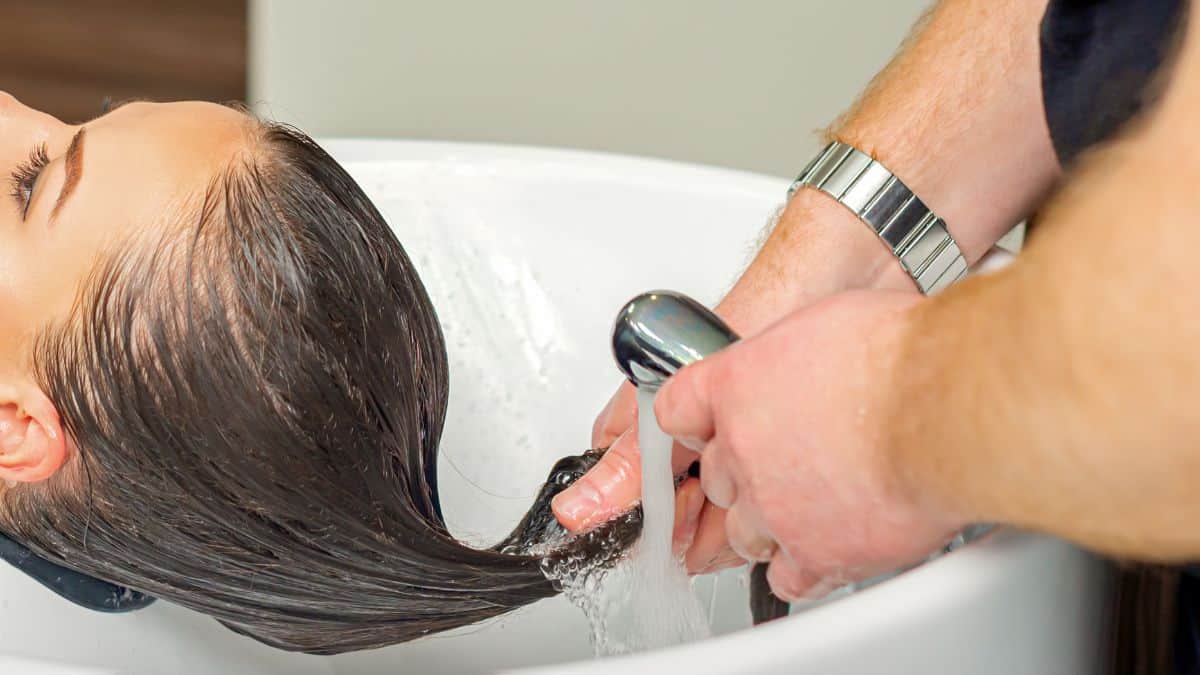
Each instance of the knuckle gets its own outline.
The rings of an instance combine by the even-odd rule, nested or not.
[[[786,601],[793,602],[801,600],[806,590],[806,585],[801,574],[780,560],[776,559],[769,564],[767,575],[768,584],[775,595]]]
[[[729,547],[739,559],[750,560],[754,559],[745,548],[740,541],[731,540]]]
[[[745,560],[763,562],[769,560],[773,551],[769,541],[753,537],[741,536],[736,539],[730,538],[730,547],[737,553],[739,557]]]
[[[711,503],[720,508],[730,508],[736,496],[736,487],[729,477],[717,468],[717,470],[701,471],[701,488]]]

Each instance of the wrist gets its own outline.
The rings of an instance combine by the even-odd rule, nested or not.
[[[796,229],[807,229],[815,233],[814,251],[809,254],[814,263],[828,265],[831,274],[830,294],[853,289],[902,290],[916,290],[915,284],[885,242],[858,216],[830,195],[810,187],[806,187],[796,192],[781,217],[780,227]]]
[[[1004,235],[1032,213],[1054,184],[1059,174],[1057,162],[1046,134],[1029,133],[1030,138],[998,138],[954,152],[952,143],[937,135],[921,135],[873,121],[865,124],[847,124],[827,133],[828,139],[849,145],[877,160],[913,191],[943,222],[969,264],[975,264]],[[1006,163],[992,158],[1009,158],[1013,153],[1005,150],[1010,144],[1026,150]]]
[[[916,291],[916,286],[884,242],[856,215],[825,193],[807,187],[796,192],[787,204],[755,258],[716,310],[734,330],[745,336],[757,333],[789,313],[823,298],[851,289],[876,289]]]

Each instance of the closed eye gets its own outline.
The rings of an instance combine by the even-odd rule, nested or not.
[[[23,220],[26,216],[39,178],[50,161],[47,146],[43,143],[32,150],[28,159],[17,166],[10,177],[10,193],[16,204]]]

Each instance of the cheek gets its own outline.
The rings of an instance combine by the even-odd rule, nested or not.
[[[29,252],[23,242],[13,235],[15,231],[8,222],[7,213],[0,220],[0,321],[7,322],[11,320],[14,313],[28,293],[27,284],[23,281],[28,275]],[[0,202],[0,210],[4,204]]]
[[[31,337],[34,326],[31,322],[35,313],[33,308],[38,305],[37,289],[27,282],[27,272],[22,264],[20,252],[4,237],[0,237],[0,369],[6,369],[16,362],[21,352],[21,347]]]
[[[17,362],[37,330],[68,313],[74,300],[78,274],[67,258],[47,247],[45,241],[16,236],[17,230],[7,227],[0,217],[0,368],[6,368]]]

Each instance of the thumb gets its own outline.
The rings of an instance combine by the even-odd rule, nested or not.
[[[717,354],[686,367],[670,378],[658,393],[655,402],[655,416],[662,431],[676,439],[681,445],[697,452],[702,450],[715,433],[715,423],[712,405],[713,378],[714,366],[720,362],[722,354]]]
[[[555,516],[568,531],[577,532],[595,526],[629,510],[638,504],[641,498],[641,460],[638,439],[639,427],[636,418],[632,427],[617,439],[592,469],[570,486],[555,496],[551,504]],[[676,444],[672,449],[672,469],[677,474],[686,470],[697,457],[695,453]]]
[[[637,429],[636,425],[619,437],[593,468],[572,485],[555,496],[551,505],[557,519],[568,531],[577,532],[603,522],[633,507],[640,500],[641,488],[640,453],[637,442]]]

